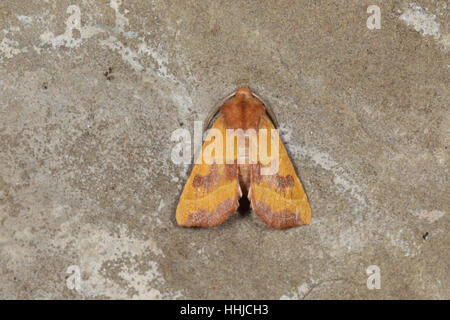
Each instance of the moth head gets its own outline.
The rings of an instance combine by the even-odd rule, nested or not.
[[[233,98],[243,99],[247,100],[248,99],[255,98],[262,103],[267,113],[275,127],[278,128],[278,124],[274,114],[267,103],[265,103],[263,99],[254,93],[246,86],[243,86],[236,91],[230,94],[221,100],[214,108],[210,113],[206,119],[203,126],[203,131],[206,131],[210,127],[210,123],[221,108],[227,101]]]
[[[236,97],[241,97],[245,96],[247,98],[252,98],[253,96],[252,92],[251,91],[247,86],[244,86],[240,88],[236,91]]]

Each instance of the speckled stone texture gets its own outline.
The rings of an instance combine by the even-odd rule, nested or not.
[[[449,93],[449,11],[446,1],[207,1],[157,1],[3,0],[0,6],[0,298],[109,299],[113,298],[200,299],[321,299],[449,299],[449,167],[448,150],[450,130]],[[193,229],[177,227],[174,209],[190,168],[172,163],[172,131],[187,127],[193,134],[194,121],[203,119],[220,99],[242,85],[247,85],[270,104],[281,125],[280,131],[308,195],[313,214],[311,225],[282,231],[268,228],[254,213],[236,214],[214,229]],[[381,10],[381,29],[370,30],[366,25],[368,5],[378,5]],[[381,289],[368,290],[366,269],[373,264],[380,268]]]

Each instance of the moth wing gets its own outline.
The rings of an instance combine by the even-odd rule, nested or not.
[[[252,208],[257,215],[269,226],[279,229],[307,224],[309,224],[311,219],[311,212],[307,196],[297,175],[287,152],[278,134],[273,137],[278,139],[278,156],[270,150],[271,129],[275,129],[272,123],[266,116],[262,116],[258,129],[266,129],[268,138],[267,147],[270,151],[268,161],[264,166],[259,160],[258,164],[253,165],[251,171],[251,184],[249,198]],[[263,168],[268,169],[278,167],[278,172],[273,174],[265,175],[261,174]],[[258,153],[261,157],[261,148]]]
[[[221,155],[220,152],[211,152],[210,164],[204,160],[200,162],[198,158],[194,165],[180,197],[176,212],[176,218],[177,222],[180,226],[195,227],[213,227],[220,224],[236,211],[241,193],[238,181],[238,169],[236,164],[226,164],[225,151],[225,145],[215,150],[223,150],[221,161],[219,159]],[[211,144],[220,142],[215,135],[219,134],[223,137],[222,142],[225,141],[226,131],[225,120],[221,114],[214,123],[202,147],[199,157],[207,153],[205,151],[214,149]]]

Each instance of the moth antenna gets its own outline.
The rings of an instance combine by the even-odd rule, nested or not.
[[[279,127],[275,116],[270,107],[261,97],[256,94],[252,92],[252,95],[262,103],[266,111],[274,125],[275,128],[277,129]]]
[[[225,102],[236,94],[236,91],[233,92],[221,100],[212,110],[209,114],[204,123],[203,130],[203,132],[205,132],[209,126],[211,121],[222,106]]]

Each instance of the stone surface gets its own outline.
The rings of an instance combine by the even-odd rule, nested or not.
[[[450,122],[449,103],[449,14],[445,1],[337,1],[156,1],[3,0],[0,7],[0,298],[152,298],[341,299],[404,298],[449,299],[449,172],[448,151]],[[215,229],[188,229],[177,227],[174,213],[189,167],[173,164],[170,155],[175,143],[170,141],[171,132],[181,127],[193,131],[194,120],[203,120],[218,100],[242,85],[247,85],[270,103],[281,125],[281,133],[309,197],[313,215],[311,225],[282,231],[267,228],[255,214],[237,214]],[[381,10],[381,29],[370,30],[366,25],[368,5],[378,5]],[[381,289],[368,290],[366,269],[373,264],[381,269]],[[82,277],[76,281],[78,269]]]

